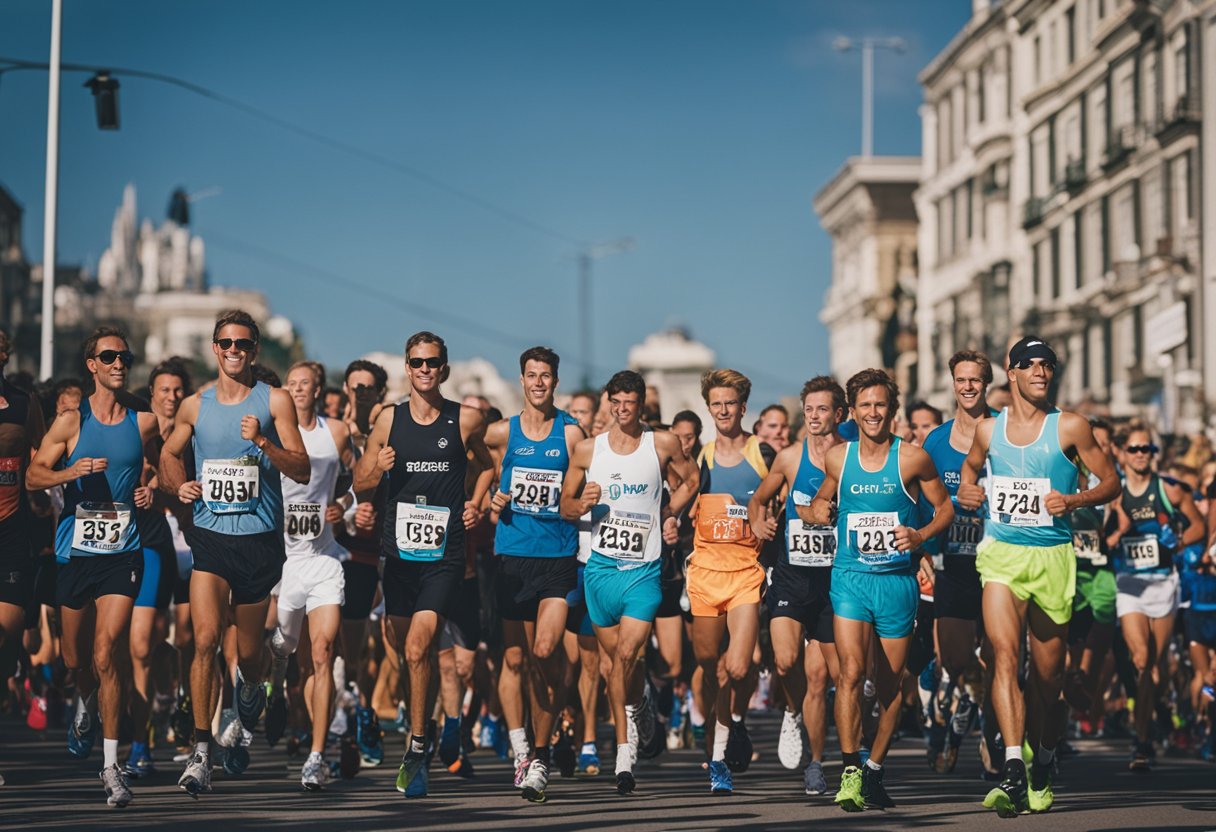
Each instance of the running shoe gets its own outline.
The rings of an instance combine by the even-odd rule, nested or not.
[[[546,799],[545,791],[548,781],[548,766],[538,758],[532,760],[528,768],[522,787],[522,798],[534,803],[544,803]]]
[[[98,731],[98,718],[86,708],[77,712],[69,727],[67,741],[68,751],[75,757],[79,759],[87,759],[95,742]]]
[[[804,788],[806,795],[815,796],[826,794],[828,788],[823,771],[822,763],[817,761],[811,761],[804,770]]]
[[[601,767],[600,760],[598,756],[598,752],[584,752],[578,755],[577,769],[576,773],[580,776],[593,777],[599,774]]]
[[[964,692],[956,705],[955,711],[950,721],[950,728],[948,740],[949,745],[957,750],[973,727],[976,719],[976,709],[969,695]]]
[[[1027,792],[1027,807],[1033,813],[1045,812],[1050,809],[1054,801],[1051,781],[1053,764],[1040,764],[1037,759],[1031,764],[1029,781]]]
[[[446,767],[451,766],[460,757],[460,719],[449,719],[445,718],[441,735],[438,745],[438,754],[442,763]]]
[[[716,795],[728,795],[733,793],[733,776],[728,764],[722,761],[709,761],[708,768],[711,792]]]
[[[847,812],[862,812],[865,807],[865,800],[862,793],[862,772],[858,767],[850,766],[843,770],[840,787],[835,798],[835,803]]]
[[[247,769],[250,763],[250,755],[248,749],[240,744],[232,748],[221,749],[221,765],[226,774],[236,776],[243,774]]]
[[[189,694],[181,693],[178,698],[177,705],[171,717],[170,722],[174,737],[174,741],[178,747],[188,747],[193,741],[193,735],[194,727],[191,700]]]
[[[725,755],[726,766],[733,772],[738,773],[746,772],[752,760],[753,746],[746,726],[742,720],[732,720],[729,731]]]
[[[188,762],[184,771],[179,779],[178,784],[187,794],[196,799],[201,792],[211,791],[211,762],[207,754],[196,750]]]
[[[428,780],[427,759],[425,753],[411,753],[405,755],[400,767],[396,782],[396,789],[408,798],[426,797],[428,791]]]
[[[286,699],[282,689],[272,690],[268,700],[265,722],[265,736],[269,746],[274,747],[281,740],[286,731],[288,723],[288,711]]]
[[[354,731],[349,730],[338,739],[339,755],[339,764],[338,768],[341,778],[346,780],[353,779],[361,770],[362,756],[357,743]]]
[[[1132,758],[1129,764],[1129,770],[1135,773],[1145,774],[1151,772],[1151,758],[1150,754],[1151,746],[1145,743],[1137,743],[1133,753]]]
[[[133,742],[128,760],[123,767],[124,773],[129,777],[136,779],[155,773],[155,766],[149,749],[145,743]]]
[[[475,776],[473,764],[466,754],[462,752],[458,759],[448,767],[448,771],[457,776],[464,778],[471,778]]]
[[[879,808],[883,809],[894,808],[896,804],[886,791],[883,782],[883,769],[874,769],[867,765],[862,767],[861,784],[861,792],[866,808]]]
[[[320,753],[311,753],[302,766],[301,775],[301,785],[308,791],[320,791],[330,780],[331,773],[330,768],[326,763]]]
[[[252,732],[256,727],[266,707],[267,699],[265,686],[260,684],[247,684],[238,669],[235,682],[237,711],[242,725],[246,730]]]
[[[636,787],[636,782],[632,771],[622,771],[616,773],[616,790],[618,794],[623,796],[632,793]]]
[[[133,795],[119,766],[115,763],[103,769],[99,775],[104,787],[107,798],[107,805],[119,808],[124,808],[132,801]]]
[[[1007,761],[1003,771],[1003,778],[999,785],[991,790],[982,801],[984,807],[995,811],[1001,818],[1013,818],[1028,810],[1028,786],[1025,765],[1019,765],[1018,760]]]
[[[516,756],[515,760],[514,777],[513,781],[515,788],[522,789],[532,758],[530,754],[528,755]]]
[[[369,767],[379,766],[383,760],[383,733],[380,727],[377,715],[372,708],[356,708],[356,738],[363,765]]]
[[[658,756],[664,750],[666,743],[662,727],[658,719],[652,683],[647,679],[644,687],[642,700],[634,715],[637,728],[637,743],[638,755],[644,759],[652,759]]]
[[[943,771],[945,751],[948,732],[947,727],[934,721],[928,727],[925,732],[926,744],[929,768],[936,772]]]
[[[798,768],[804,753],[804,746],[802,724],[802,715],[785,709],[780,731],[778,747],[778,757],[781,764],[784,768],[792,770]]]

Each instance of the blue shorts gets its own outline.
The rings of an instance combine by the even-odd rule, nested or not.
[[[839,618],[872,623],[876,634],[881,638],[905,638],[913,633],[919,602],[919,588],[915,576],[904,573],[874,573],[837,569],[832,570],[830,597],[835,616]]]
[[[566,597],[568,608],[566,631],[582,636],[594,636],[594,628],[586,606],[584,584],[585,565],[579,562],[577,569],[577,582],[575,588],[570,591]]]
[[[589,616],[597,627],[610,627],[618,625],[623,617],[649,622],[653,622],[662,599],[661,574],[662,566],[661,559],[626,569],[619,569],[616,560],[593,553],[584,570],[584,593]]]

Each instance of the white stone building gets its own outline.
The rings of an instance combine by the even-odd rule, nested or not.
[[[700,390],[701,376],[715,367],[716,355],[711,348],[693,339],[686,329],[675,327],[649,335],[642,342],[630,348],[628,355],[628,368],[641,374],[648,384],[658,389],[662,419],[668,423],[679,411],[691,410],[701,418],[704,438],[712,437],[714,430]]]

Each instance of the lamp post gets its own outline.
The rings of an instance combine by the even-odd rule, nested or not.
[[[59,112],[60,65],[61,49],[62,0],[52,0],[52,19],[49,74],[47,143],[45,187],[43,265],[43,283],[40,376],[43,380],[49,380],[53,373],[54,321],[54,289],[55,285]]]
[[[633,238],[622,238],[615,241],[594,245],[585,249],[578,255],[579,287],[579,296],[581,356],[583,364],[582,388],[589,388],[594,365],[592,352],[593,348],[591,302],[591,279],[593,262],[598,259],[632,250],[636,244]]]
[[[859,39],[853,39],[841,36],[833,40],[833,46],[837,51],[844,52],[859,49],[862,54],[862,85],[863,89],[862,116],[862,157],[867,158],[873,156],[873,72],[874,50],[879,48],[901,53],[907,49],[906,42],[900,37],[877,38],[867,37]]]

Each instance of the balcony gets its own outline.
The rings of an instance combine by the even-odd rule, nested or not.
[[[1045,213],[1048,199],[1040,197],[1031,197],[1024,203],[1022,228],[1029,229],[1038,225],[1042,222]]]
[[[1138,125],[1126,125],[1114,129],[1107,144],[1102,163],[1103,170],[1109,172],[1125,163],[1142,141],[1142,131]]]
[[[1198,132],[1201,119],[1201,111],[1197,95],[1189,93],[1179,96],[1171,105],[1159,104],[1155,132],[1159,142],[1163,146],[1190,132]]]
[[[1070,194],[1074,194],[1080,191],[1085,185],[1087,180],[1085,160],[1071,160],[1066,164],[1062,183],[1062,189],[1067,190]]]

